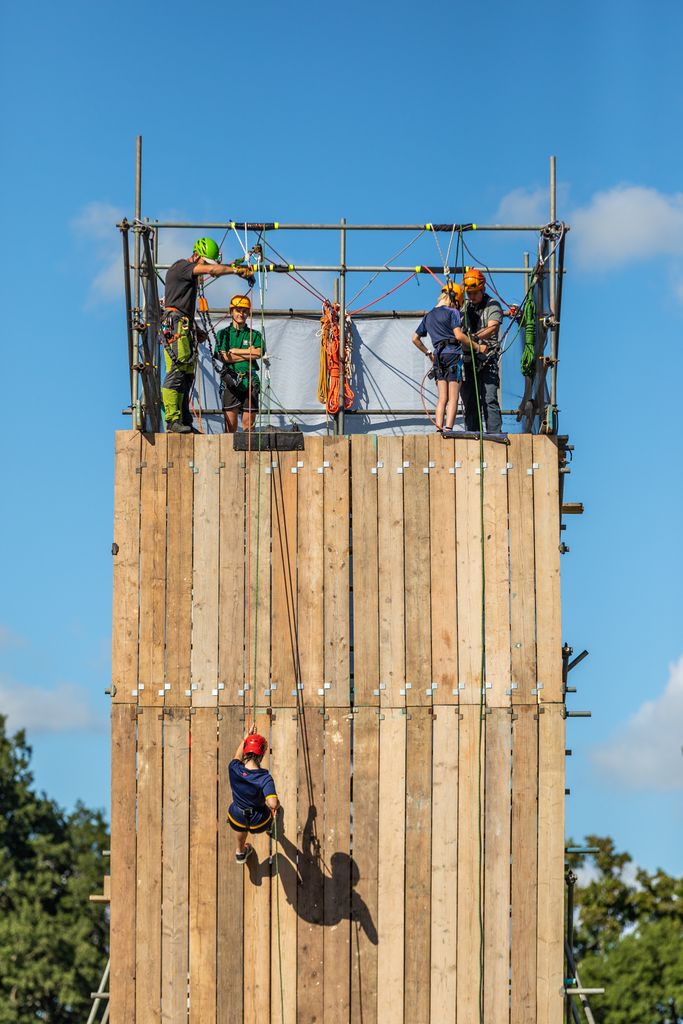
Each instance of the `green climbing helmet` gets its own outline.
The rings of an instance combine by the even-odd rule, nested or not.
[[[193,254],[197,254],[205,260],[217,263],[221,262],[221,256],[218,244],[212,239],[208,237],[202,237],[197,240],[193,249]]]

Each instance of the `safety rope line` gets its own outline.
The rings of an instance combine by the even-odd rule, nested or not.
[[[415,277],[417,276],[417,271],[414,271],[394,287],[376,299],[364,306],[354,310],[348,310],[347,315],[354,316],[368,309],[396,291]]]
[[[388,270],[393,261],[405,252],[424,234],[427,229],[423,228],[417,235],[402,248],[390,257],[382,266]],[[377,271],[355,294],[348,302],[347,306],[351,306],[368,287],[375,281],[382,271]]]

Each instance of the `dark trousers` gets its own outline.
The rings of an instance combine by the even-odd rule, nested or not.
[[[476,371],[477,375],[477,386],[481,408],[481,415],[485,433],[502,433],[502,417],[498,399],[499,373],[497,364],[493,362],[486,364],[479,364]],[[475,389],[474,374],[471,363],[465,363],[465,375],[461,388],[461,394],[463,401],[465,413],[465,430],[473,432],[479,432],[479,419],[477,405],[477,390]]]

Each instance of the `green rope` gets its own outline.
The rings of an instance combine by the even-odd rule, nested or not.
[[[280,885],[279,862],[277,828],[277,818],[275,814],[273,817],[273,838],[275,846],[274,860],[275,864],[276,894],[277,945],[278,949],[279,973],[281,1013],[281,1022],[284,1024],[285,1017],[284,1010],[284,992],[282,962],[281,937],[280,914]]]
[[[482,880],[483,857],[482,788],[483,764],[482,760],[483,742],[483,726],[485,710],[485,679],[486,657],[485,634],[485,591],[486,585],[485,552],[484,481],[484,455],[483,422],[474,351],[470,345],[472,369],[475,391],[479,429],[480,522],[481,570],[482,595],[481,600],[481,653],[478,743],[478,853],[479,857],[478,876],[478,908],[480,939],[479,948],[480,973],[479,978],[479,1024],[484,1024],[484,926]],[[465,326],[469,338],[469,321]]]

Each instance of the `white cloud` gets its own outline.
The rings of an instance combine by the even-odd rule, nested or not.
[[[653,700],[645,702],[628,721],[621,725],[611,739],[593,749],[591,759],[609,780],[626,789],[664,792],[683,791],[683,656],[671,668],[665,691]]]
[[[510,224],[538,224],[547,222],[549,202],[547,188],[541,188],[529,189],[521,187],[512,190],[502,198],[494,217],[495,223]]]
[[[104,719],[96,716],[91,710],[87,694],[78,686],[68,683],[60,683],[53,689],[25,685],[5,676],[0,679],[0,712],[8,717],[8,726],[13,730],[24,728],[31,733],[59,733],[88,730],[99,731],[104,728]]]
[[[664,194],[652,188],[630,185],[618,185],[608,190],[596,193],[587,205],[571,212],[569,219],[572,227],[571,240],[580,266],[599,265],[602,270],[621,267],[658,256],[683,256],[683,193]]]
[[[124,212],[110,203],[94,201],[85,205],[71,223],[72,230],[80,242],[87,245],[92,265],[93,275],[86,303],[86,307],[91,307],[99,302],[108,302],[121,299],[124,293],[122,250],[120,235],[115,226],[123,219]]]
[[[547,186],[533,188],[518,187],[512,190],[502,197],[494,217],[495,223],[510,224],[546,224],[549,220],[549,190]],[[557,197],[558,211],[561,218],[567,208],[569,200],[569,186],[562,182],[557,185]]]

